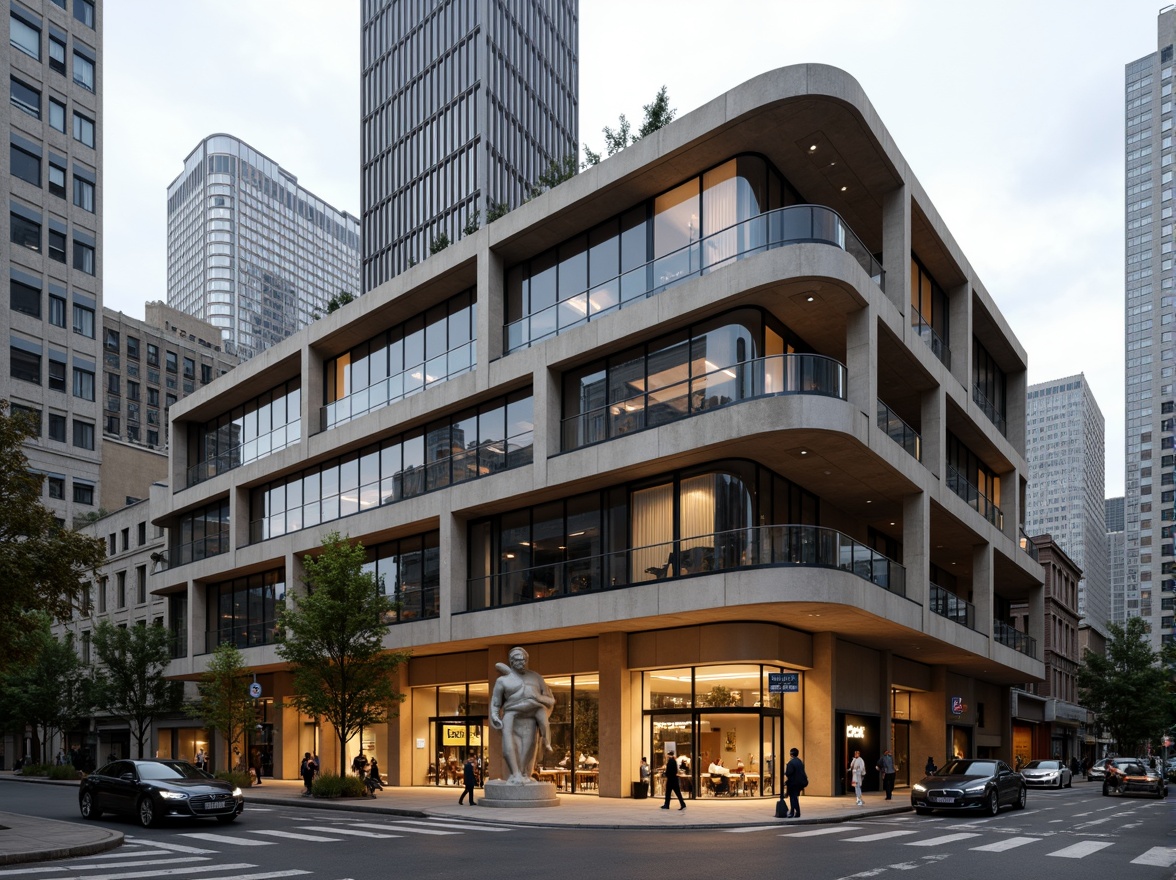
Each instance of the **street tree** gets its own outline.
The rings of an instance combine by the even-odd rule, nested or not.
[[[38,629],[26,636],[33,644],[26,651],[33,656],[26,662],[12,667],[0,677],[0,714],[7,729],[23,729],[27,724],[33,732],[33,758],[47,763],[51,757],[48,751],[53,741],[67,731],[73,729],[89,711],[90,703],[89,682],[71,640],[58,638],[51,633],[49,616],[37,611]]]
[[[596,165],[604,158],[612,156],[668,124],[675,118],[677,110],[669,106],[668,89],[663,85],[652,102],[643,106],[643,121],[635,134],[632,130],[632,124],[624,114],[620,114],[616,130],[606,125],[603,129],[605,144],[605,155],[603,156],[584,145],[585,167]]]
[[[396,690],[393,673],[409,654],[383,649],[384,617],[395,605],[383,592],[374,575],[364,569],[366,555],[362,544],[331,532],[323,540],[321,553],[304,557],[306,592],[285,598],[278,622],[282,634],[276,652],[292,666],[294,694],[289,701],[305,715],[324,718],[333,726],[339,742],[340,775],[346,775],[346,743],[364,728],[382,723],[395,716],[404,695]]]
[[[117,626],[103,619],[94,630],[93,645],[101,665],[93,674],[94,707],[100,712],[114,716],[125,722],[137,744],[138,758],[144,757],[144,744],[148,741],[153,721],[159,716],[177,711],[182,707],[182,683],[165,679],[165,672],[171,656],[171,635],[162,625],[141,623],[127,627]]]
[[[0,527],[0,581],[4,586],[4,602],[0,604],[0,672],[31,658],[37,639],[24,638],[40,629],[41,619],[30,609],[38,609],[61,621],[68,620],[96,570],[105,560],[105,542],[61,526],[41,502],[43,475],[31,473],[23,448],[24,441],[37,433],[36,422],[26,414],[10,414],[7,401],[0,400]]]
[[[1114,741],[1121,755],[1139,755],[1171,725],[1174,711],[1173,696],[1170,689],[1171,674],[1162,661],[1167,658],[1167,652],[1158,652],[1151,649],[1146,622],[1142,618],[1132,617],[1124,625],[1108,623],[1109,635],[1105,655],[1086,650],[1077,678],[1081,698],[1085,707],[1096,714],[1098,727]]]
[[[215,730],[227,741],[230,755],[235,745],[244,754],[248,726],[256,720],[256,705],[249,693],[251,678],[242,654],[232,642],[222,642],[215,650],[198,684],[199,700],[188,708],[189,714],[202,719],[208,729]]]

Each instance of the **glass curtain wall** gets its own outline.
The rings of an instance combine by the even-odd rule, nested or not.
[[[229,470],[279,451],[299,441],[301,436],[301,401],[300,380],[295,379],[272,388],[252,400],[200,425],[189,433],[188,461],[189,465],[188,482],[190,486]]]
[[[277,632],[277,607],[286,595],[285,570],[280,568],[208,586],[206,595],[207,627],[204,653],[211,653],[221,643],[228,642],[240,649],[273,643]]]
[[[385,624],[437,617],[439,613],[439,576],[440,560],[439,531],[431,531],[423,534],[365,547],[367,559],[363,569],[375,577],[382,593],[392,598],[395,604],[385,617]]]
[[[479,782],[491,777],[497,770],[491,767],[485,741],[489,712],[489,687],[486,681],[413,688],[411,694],[413,751],[411,777],[413,785],[461,786],[463,778],[462,767],[467,757],[473,758]]]

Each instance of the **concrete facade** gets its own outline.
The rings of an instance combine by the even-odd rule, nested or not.
[[[918,776],[926,757],[968,752],[1012,759],[1013,686],[1043,678],[1043,570],[1019,540],[1025,483],[1026,355],[855,80],[836,68],[810,64],[772,71],[747,82],[398,276],[173,406],[170,485],[154,521],[169,530],[169,567],[152,580],[154,593],[184,601],[189,648],[171,667],[176,678],[197,678],[218,640],[235,640],[262,683],[274,773],[294,777],[301,752],[315,746],[328,768],[361,749],[375,751],[393,785],[445,784],[453,761],[471,750],[492,761],[495,737],[485,720],[495,665],[518,643],[557,692],[556,754],[544,758],[544,776],[575,792],[628,797],[642,755],[658,769],[670,744],[692,758],[692,797],[712,792],[707,759],[743,762],[740,795],[771,796],[789,747],[802,750],[814,795],[839,792],[849,750],[895,748],[902,784]],[[302,586],[302,557],[334,529],[364,541],[383,587],[399,601],[383,643],[413,652],[399,679],[407,698],[398,717],[365,733],[338,756],[331,734],[282,704],[291,680],[272,643],[277,600]],[[237,407],[246,419],[280,397],[285,408],[268,455],[245,454],[244,439],[198,481],[202,428]],[[974,353],[981,351],[1003,394],[975,399]],[[616,266],[602,282],[579,274],[580,235],[599,246],[583,265]],[[256,595],[254,612],[232,602]]]

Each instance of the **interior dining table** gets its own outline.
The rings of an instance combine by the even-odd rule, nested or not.
[[[598,788],[598,770],[575,770],[575,785],[577,790],[594,789]]]
[[[554,768],[552,769],[538,769],[537,773],[541,781],[550,782],[555,783],[558,790],[567,790],[570,776],[570,771],[563,768]]]

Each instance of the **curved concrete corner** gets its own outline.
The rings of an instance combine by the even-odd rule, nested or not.
[[[124,833],[101,826],[58,821],[0,811],[0,865],[85,856],[114,849],[124,842]]]

